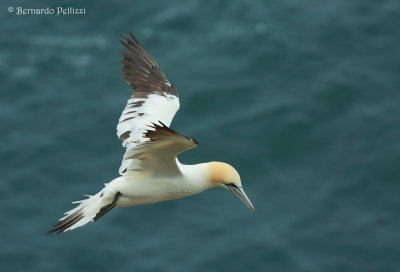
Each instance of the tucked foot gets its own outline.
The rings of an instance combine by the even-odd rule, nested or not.
[[[107,213],[113,208],[115,207],[120,196],[122,196],[123,195],[119,192],[117,192],[112,202],[109,204],[101,208],[94,218],[92,219],[95,221],[96,221]]]

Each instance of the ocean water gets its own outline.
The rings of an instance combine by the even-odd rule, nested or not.
[[[0,39],[0,137],[0,271],[316,271],[400,271],[400,182],[400,2],[395,0],[323,1],[310,0],[266,1],[178,1],[19,1],[3,0],[0,5],[1,34]],[[199,141],[198,147],[181,155],[179,160],[188,164],[215,160],[228,162],[239,170],[245,190],[257,209],[254,215],[227,190],[215,189],[184,199],[136,207],[115,209],[100,220],[77,230],[58,235],[45,235],[63,213],[73,207],[71,202],[97,192],[103,184],[118,176],[118,168],[124,151],[115,134],[117,120],[131,92],[120,71],[121,47],[117,39],[130,31],[135,34],[178,89],[182,106],[171,125],[174,129]],[[58,6],[85,7],[86,15],[17,15],[7,8],[54,8]]]

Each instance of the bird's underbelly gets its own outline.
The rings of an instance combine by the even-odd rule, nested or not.
[[[118,207],[142,205],[185,197],[199,192],[199,191],[183,180],[175,179],[137,180],[136,180],[122,179],[112,187],[115,192],[119,192],[123,195],[118,200],[117,205]]]

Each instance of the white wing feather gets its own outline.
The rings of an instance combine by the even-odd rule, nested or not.
[[[127,159],[132,153],[130,151],[136,148],[140,145],[149,140],[150,139],[144,137],[144,133],[149,130],[149,126],[160,121],[170,127],[170,125],[176,112],[179,110],[179,101],[178,97],[170,95],[162,96],[155,94],[149,96],[136,113],[130,114],[126,113],[132,110],[129,107],[130,101],[135,101],[134,98],[129,99],[127,105],[120,118],[120,122],[117,127],[117,135],[120,137],[125,131],[130,131],[129,137],[123,141],[123,146],[127,148],[118,173],[122,175],[128,172],[129,168],[135,167],[133,159]],[[134,118],[125,121],[121,121],[133,116]],[[141,117],[137,117],[138,113],[142,113]]]
[[[179,98],[175,86],[171,84],[154,60],[144,49],[137,39],[131,33],[131,37],[124,35],[126,41],[121,40],[122,45],[126,48],[128,52],[121,52],[124,57],[121,61],[123,65],[122,71],[124,78],[133,90],[133,95],[127,102],[126,106],[119,120],[117,128],[117,134],[120,140],[123,140],[123,145],[126,149],[119,172],[121,176],[137,169],[137,159],[130,158],[137,148],[141,147],[149,139],[143,136],[150,128],[153,124],[158,124],[163,123],[169,127],[175,114],[179,108]]]

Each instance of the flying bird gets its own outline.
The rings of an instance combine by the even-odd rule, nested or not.
[[[231,165],[221,162],[210,162],[191,165],[184,165],[178,161],[177,156],[184,151],[194,148],[199,144],[196,140],[184,136],[169,127],[180,106],[179,99],[176,87],[170,83],[160,68],[131,32],[130,37],[124,34],[125,40],[119,39],[126,51],[121,51],[123,57],[121,61],[123,78],[130,86],[133,92],[124,109],[117,125],[117,134],[126,150],[119,171],[120,176],[105,185],[102,190],[84,200],[73,202],[80,205],[65,213],[64,217],[48,233],[69,231],[82,226],[92,221],[96,221],[115,207],[134,206],[181,198],[199,193],[205,190],[215,187],[224,187],[236,195],[254,212],[254,207],[242,188],[241,180],[239,174]]]

